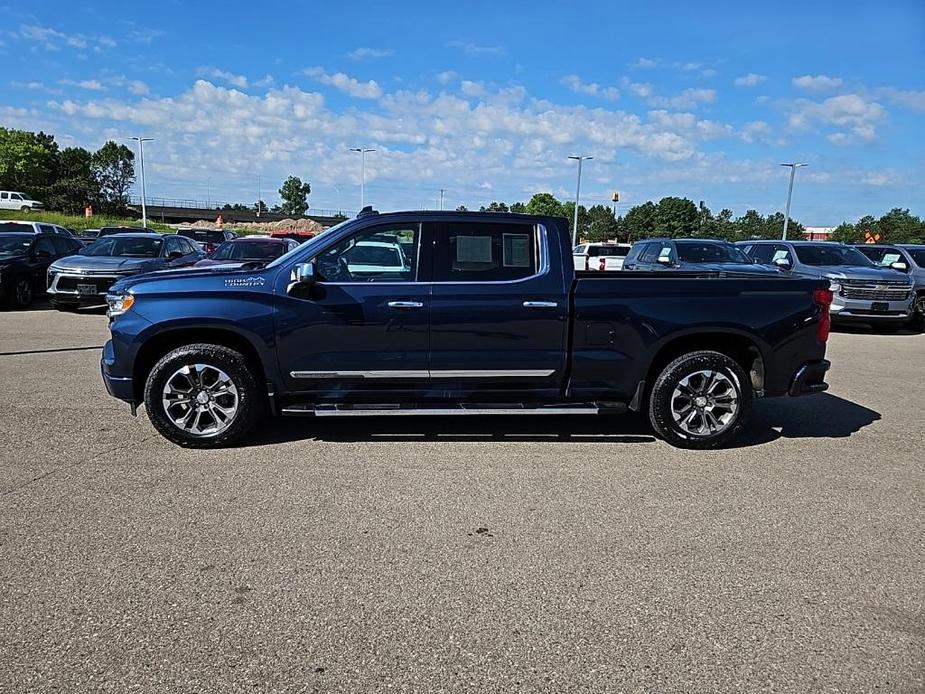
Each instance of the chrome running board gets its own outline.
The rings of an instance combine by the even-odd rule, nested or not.
[[[620,403],[607,403],[606,407],[585,403],[570,404],[565,403],[556,405],[538,406],[511,404],[463,404],[447,405],[433,404],[411,405],[387,404],[355,405],[328,405],[294,404],[281,409],[282,414],[292,416],[336,417],[341,416],[440,416],[463,415],[483,416],[488,415],[584,415],[625,412],[626,406]]]

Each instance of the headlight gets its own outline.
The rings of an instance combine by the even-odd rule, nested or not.
[[[111,319],[127,312],[133,305],[135,300],[133,295],[129,293],[124,293],[113,295],[107,295],[106,299],[108,307],[107,314]]]

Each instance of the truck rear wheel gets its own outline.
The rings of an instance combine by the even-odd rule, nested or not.
[[[209,344],[191,344],[170,351],[156,363],[149,374],[145,385],[144,400],[149,419],[161,435],[179,445],[192,448],[214,448],[229,444],[247,434],[263,414],[265,403],[261,390],[243,355],[227,347]]]
[[[649,420],[656,433],[670,444],[681,448],[704,449],[719,447],[739,434],[744,426],[751,408],[754,395],[751,383],[741,366],[729,356],[713,351],[697,351],[682,355],[668,364],[657,377],[649,397]]]

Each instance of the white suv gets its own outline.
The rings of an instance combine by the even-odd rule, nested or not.
[[[5,209],[25,211],[44,210],[44,205],[42,202],[35,200],[26,194],[18,191],[0,191],[0,209]]]

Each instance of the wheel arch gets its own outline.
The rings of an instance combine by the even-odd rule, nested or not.
[[[259,349],[249,338],[229,328],[215,327],[178,327],[157,333],[143,343],[136,354],[133,365],[133,388],[136,401],[142,401],[146,382],[151,370],[161,357],[176,348],[192,344],[213,344],[233,349],[241,353],[255,369],[255,377],[260,385],[268,383],[266,369]]]

